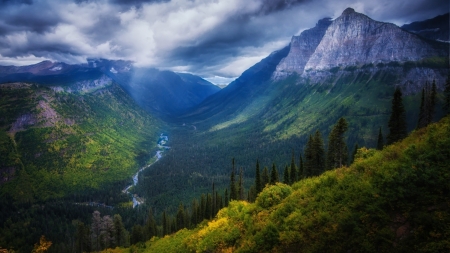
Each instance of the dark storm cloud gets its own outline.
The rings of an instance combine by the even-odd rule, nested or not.
[[[41,33],[48,31],[55,27],[61,20],[58,13],[50,8],[52,7],[43,8],[43,6],[32,6],[17,6],[11,7],[6,10],[1,11],[2,15],[3,22],[14,30],[16,31],[19,30]]]
[[[189,72],[212,77],[217,76],[234,77],[275,50],[282,48],[288,44],[292,35],[297,35],[303,30],[313,27],[318,20],[325,17],[337,18],[345,8],[350,7],[376,20],[393,22],[399,25],[433,17],[449,10],[449,0],[381,0],[377,1],[369,0],[360,1],[350,0],[335,1],[331,0],[170,0],[68,0],[55,1],[37,0],[32,1],[0,0],[0,62],[19,62],[39,61],[43,58],[54,60],[63,60],[69,63],[82,62],[87,58],[105,58],[131,60],[140,66],[149,66]]]

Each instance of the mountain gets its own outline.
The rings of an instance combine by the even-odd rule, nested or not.
[[[450,165],[447,160],[450,155],[450,117],[446,117],[439,122],[413,133],[402,141],[386,147],[381,151],[364,148],[359,149],[354,164],[326,172],[320,176],[303,179],[292,185],[281,184],[267,185],[252,204],[246,201],[231,201],[228,207],[221,209],[213,219],[190,229],[183,229],[171,235],[162,237],[154,237],[143,245],[138,245],[124,249],[116,249],[115,252],[128,252],[140,247],[143,252],[447,252],[449,248],[448,240],[450,233],[447,225],[450,221],[450,188],[448,184]]]
[[[58,89],[62,89],[69,92],[84,92],[110,85],[114,82],[122,86],[136,101],[141,106],[149,112],[167,116],[178,114],[199,103],[212,94],[220,90],[220,88],[197,76],[183,73],[177,73],[170,71],[160,71],[156,69],[140,68],[133,67],[132,62],[126,61],[111,61],[103,59],[89,59],[87,64],[81,64],[71,65],[59,62],[54,62],[46,61],[36,64],[28,66],[0,66],[0,83],[13,82],[24,82],[37,83],[41,85],[54,86]]]
[[[450,28],[450,17],[449,13],[445,13],[447,14],[440,15],[431,19],[428,19],[423,21],[419,21],[408,24],[403,25],[401,28],[408,31],[419,35],[423,37],[428,39],[441,41],[446,42],[450,42],[450,36],[449,32]]]
[[[273,162],[281,167],[294,153],[297,161],[302,154],[309,136],[319,129],[326,145],[333,124],[342,116],[350,123],[345,139],[350,150],[356,145],[375,148],[380,126],[385,137],[389,132],[388,122],[391,111],[391,102],[396,86],[402,90],[409,132],[417,127],[421,90],[435,80],[438,90],[438,96],[434,121],[442,118],[442,93],[449,70],[448,58],[449,52],[448,44],[429,40],[408,32],[392,24],[376,21],[351,9],[347,9],[335,20],[323,19],[314,27],[292,38],[290,45],[273,53],[246,71],[227,87],[209,97],[172,122],[180,125],[171,132],[171,156],[163,159],[150,170],[143,173],[142,184],[136,188],[141,196],[146,196],[155,208],[162,209],[161,203],[167,203],[167,196],[171,196],[170,205],[176,206],[184,200],[194,198],[196,192],[207,191],[214,180],[216,187],[223,189],[228,186],[228,178],[231,167],[231,158],[235,158],[236,168],[243,168],[247,177],[254,177],[254,163],[259,160],[261,167],[271,167]],[[165,171],[174,176],[169,178],[162,177],[160,171]],[[246,181],[246,187],[250,187],[250,182]]]

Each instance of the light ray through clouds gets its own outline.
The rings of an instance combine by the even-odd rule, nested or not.
[[[239,75],[245,70],[272,52],[288,44],[292,35],[298,34],[303,30],[313,27],[318,20],[325,17],[337,18],[346,7],[351,7],[377,20],[395,23],[399,25],[429,18],[449,11],[449,0],[402,0],[398,1],[386,0],[375,1],[369,0],[360,1],[346,0],[341,1],[325,0],[177,0],[166,1],[160,0],[135,0],[131,1],[119,0],[65,0],[61,1],[25,0],[0,0],[0,65],[25,65],[46,59],[71,63],[85,63],[87,58],[98,58],[131,60],[138,66],[153,67],[193,73],[217,82],[231,80]]]

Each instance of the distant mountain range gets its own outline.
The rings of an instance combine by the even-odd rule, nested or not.
[[[29,82],[52,87],[56,90],[64,90],[68,92],[83,93],[96,90],[110,85],[114,82],[118,83],[124,89],[135,99],[138,104],[148,111],[163,116],[176,115],[197,104],[207,97],[220,90],[220,88],[201,78],[190,74],[182,73],[177,73],[170,71],[162,71],[152,68],[135,68],[130,61],[113,61],[102,59],[91,59],[85,64],[81,64],[71,65],[60,62],[45,61],[37,64],[26,66],[0,66],[0,83],[11,82]]]
[[[418,21],[408,24],[401,26],[402,29],[406,30],[432,40],[437,40],[445,42],[450,42],[450,33],[449,35],[450,27],[450,18],[449,13],[445,13],[447,14],[440,15],[434,18],[422,21]]]

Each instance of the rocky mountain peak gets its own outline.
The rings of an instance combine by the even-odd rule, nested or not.
[[[350,8],[347,8],[343,11],[342,16],[347,15],[349,15],[356,12],[355,11],[354,9],[349,7]]]
[[[305,65],[322,39],[329,25],[332,23],[331,18],[326,18],[319,20],[315,27],[304,31],[298,36],[293,36],[291,40],[290,49],[289,53],[278,65],[275,72],[272,76],[273,79],[280,79],[285,77],[291,73],[296,72],[300,74],[303,73]]]

